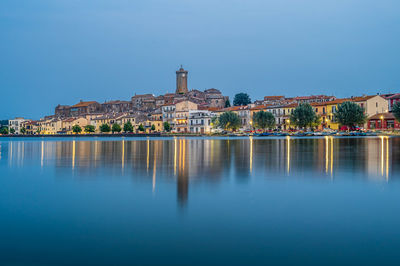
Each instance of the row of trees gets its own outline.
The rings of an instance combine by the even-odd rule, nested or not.
[[[134,127],[131,122],[128,121],[128,122],[123,125],[123,127],[116,123],[112,124],[111,126],[107,124],[101,124],[99,128],[101,133],[110,133],[108,132],[117,133],[123,131],[126,133],[131,133],[134,131]],[[95,132],[95,126],[91,125],[86,125],[83,130],[87,133],[91,133]],[[82,132],[82,128],[78,125],[74,125],[71,130],[75,133],[80,133]],[[140,124],[137,129],[139,131],[144,132],[145,130],[144,125]],[[155,125],[151,125],[151,130],[154,131],[155,129]]]
[[[340,124],[350,128],[360,124],[364,124],[367,118],[362,107],[352,102],[345,102],[338,106],[338,110],[334,115],[334,119]],[[317,115],[310,104],[306,103],[302,103],[297,106],[289,118],[291,126],[295,126],[301,129],[314,128],[321,124],[321,117]],[[222,114],[218,117],[214,117],[212,121],[214,127],[216,127],[228,130],[237,130],[241,125],[241,119],[237,114],[231,111],[229,111]],[[253,127],[260,129],[272,129],[275,127],[276,123],[274,115],[270,112],[262,111],[253,114]],[[398,112],[398,120],[400,117],[400,103],[394,107],[393,112]],[[396,113],[395,114],[397,119]]]

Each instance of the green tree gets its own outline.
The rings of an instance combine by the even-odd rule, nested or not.
[[[25,126],[24,128],[23,126],[20,130],[21,134],[25,134],[26,132]]]
[[[141,124],[140,124],[138,128],[138,130],[144,132],[145,130],[144,126]]]
[[[112,133],[119,132],[117,133],[121,132],[122,129],[120,125],[116,123],[115,122],[112,126]]]
[[[224,129],[230,129],[234,131],[240,127],[241,125],[241,121],[238,115],[235,113],[231,111],[226,112],[222,113],[218,119],[219,121],[219,127],[220,127]]]
[[[151,131],[155,131],[155,128],[156,130],[154,123],[151,127]]]
[[[78,125],[74,125],[73,127],[72,125],[72,131],[76,134],[82,132],[82,128]]]
[[[254,127],[261,129],[263,129],[263,130],[267,128],[271,129],[275,127],[275,118],[273,114],[270,112],[260,111],[253,114],[253,119]]]
[[[134,128],[131,122],[129,121],[126,123],[125,123],[123,128],[124,132],[133,132]]]
[[[87,125],[84,127],[84,131],[87,133],[91,133],[95,132],[95,126],[91,125]]]
[[[399,120],[400,122],[400,102],[396,102],[393,106],[392,110],[393,114],[398,122]]]
[[[311,124],[312,129],[313,128],[317,128],[320,124],[321,126],[321,117],[320,115],[316,115],[314,118],[314,119]]]
[[[218,128],[219,126],[219,118],[216,116],[215,116],[211,118],[211,123],[213,128]]]
[[[16,133],[15,132],[15,130],[16,129],[13,128],[9,129],[9,133],[12,134]]]
[[[313,109],[311,105],[307,103],[302,103],[298,105],[290,116],[290,120],[291,124],[293,124],[301,128],[304,128],[308,126],[312,127],[314,121],[316,121],[316,114]]]
[[[171,127],[169,123],[167,122],[165,122],[163,123],[164,131],[169,132],[171,131]]]
[[[242,106],[247,105],[251,103],[251,100],[248,94],[246,93],[239,93],[235,95],[233,103],[234,106]]]
[[[0,128],[0,134],[5,135],[7,135],[9,132],[8,128],[5,126],[4,126]]]
[[[364,109],[355,103],[353,102],[347,101],[339,105],[337,111],[334,115],[335,119],[342,125],[346,126],[350,128],[356,126],[354,125],[362,124],[365,122],[367,117],[364,113]]]
[[[107,133],[111,131],[111,129],[109,125],[107,124],[103,124],[101,125],[100,126],[100,131],[103,133]]]
[[[225,108],[231,107],[231,105],[229,100],[228,98],[225,102]]]
[[[37,128],[36,133],[38,134],[42,133],[41,132],[40,128]]]

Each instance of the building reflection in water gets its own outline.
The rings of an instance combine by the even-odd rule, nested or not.
[[[248,182],[253,178],[280,178],[286,176],[298,176],[306,178],[340,178],[342,173],[353,173],[353,178],[362,178],[388,181],[395,178],[400,170],[400,150],[391,148],[400,145],[400,138],[379,137],[373,138],[340,138],[328,136],[322,138],[259,138],[255,137],[243,138],[185,138],[133,140],[129,139],[101,141],[97,138],[92,141],[76,139],[65,141],[52,140],[24,141],[20,140],[0,141],[0,162],[3,167],[18,168],[27,164],[36,165],[44,171],[55,168],[56,174],[69,174],[72,168],[75,178],[88,178],[124,176],[151,183],[149,189],[154,193],[163,188],[155,185],[167,182],[176,182],[177,200],[180,206],[184,206],[189,198],[189,187],[201,183],[219,184],[224,179],[240,182]]]

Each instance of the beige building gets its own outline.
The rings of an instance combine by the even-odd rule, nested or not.
[[[189,131],[188,122],[189,116],[189,112],[198,109],[198,105],[191,101],[189,101],[185,100],[187,101],[182,101],[175,104],[175,124],[173,130],[179,133],[180,132],[187,132]]]
[[[379,95],[370,95],[372,96],[352,97],[350,100],[356,103],[364,109],[367,116],[368,117],[370,117],[379,113],[384,113],[388,112],[389,108],[389,104],[387,100],[381,96]]]
[[[59,133],[62,129],[62,120],[57,118],[48,118],[50,119],[40,120],[38,123],[40,134],[46,134],[44,135],[50,134],[50,135]]]
[[[84,132],[84,127],[88,125],[89,123],[89,122],[86,118],[82,117],[76,117],[78,118],[72,117],[70,118],[69,118],[62,120],[62,127],[60,131],[63,133],[71,134],[73,133],[72,128],[75,125],[77,125],[81,127],[82,128],[82,132]]]

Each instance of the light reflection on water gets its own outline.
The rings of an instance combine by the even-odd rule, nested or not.
[[[251,177],[264,178],[277,178],[281,176],[306,176],[311,173],[313,177],[334,179],[339,173],[351,171],[357,176],[369,179],[389,181],[391,173],[392,163],[396,162],[395,171],[398,167],[397,152],[393,153],[392,147],[400,144],[400,139],[387,137],[367,138],[338,138],[327,136],[323,138],[295,138],[291,137],[281,138],[236,138],[214,139],[186,138],[131,140],[125,138],[118,140],[98,140],[90,141],[78,139],[70,141],[49,139],[40,141],[16,140],[1,143],[0,150],[2,162],[8,161],[8,168],[22,168],[28,159],[29,167],[35,167],[37,158],[41,157],[38,164],[42,168],[54,168],[56,173],[72,171],[75,176],[91,176],[95,178],[101,171],[107,174],[126,176],[134,176],[138,178],[152,178],[152,190],[155,191],[157,177],[169,179],[173,177],[177,184],[179,200],[186,201],[188,192],[189,181],[199,179],[215,181],[229,176],[243,179]]]
[[[137,260],[143,264],[157,264],[171,260],[178,264],[185,264],[186,259],[179,260],[177,254],[178,248],[197,258],[200,264],[209,263],[203,256],[225,246],[215,257],[215,262],[232,264],[257,263],[263,264],[269,259],[290,264],[297,262],[311,249],[317,254],[306,262],[322,263],[327,257],[349,260],[348,246],[339,242],[348,237],[348,245],[353,246],[365,241],[369,243],[390,243],[394,247],[399,245],[400,232],[397,228],[400,197],[396,183],[400,172],[400,138],[379,137],[363,138],[342,138],[327,136],[318,138],[256,138],[152,138],[136,139],[126,138],[104,139],[100,138],[86,139],[0,139],[0,211],[3,216],[0,226],[9,230],[0,230],[0,238],[9,240],[8,244],[0,244],[0,255],[8,254],[6,262],[21,262],[19,254],[27,255],[36,248],[32,243],[40,236],[34,233],[49,229],[48,244],[45,239],[37,252],[54,251],[55,255],[44,262],[51,264],[57,259],[56,255],[65,253],[49,243],[60,241],[62,245],[72,245],[71,236],[94,248],[93,252],[121,252],[119,262],[132,262]],[[78,257],[67,262],[74,263],[89,260],[89,254],[72,248]],[[361,246],[354,252],[359,262],[373,246]],[[245,241],[247,246],[240,246],[241,251],[231,258],[233,248],[239,248],[235,241]],[[387,263],[393,261],[390,255],[393,250],[388,248],[385,258]],[[106,256],[103,261],[94,259],[97,264],[115,262]],[[278,255],[286,249],[291,252],[294,258]],[[150,260],[148,256],[155,252],[161,256]],[[107,243],[119,243],[119,249],[115,249]],[[199,254],[190,249],[191,244],[197,247]],[[214,227],[216,239],[208,230]],[[99,246],[98,238],[104,239],[103,246]],[[375,261],[382,261],[382,257],[376,256]],[[330,250],[339,250],[333,256]],[[114,232],[111,237],[104,232]],[[375,262],[373,258],[363,263]],[[49,227],[42,227],[47,220]],[[33,229],[29,233],[22,228]],[[169,236],[172,231],[177,235]],[[76,228],[84,228],[84,232]]]

